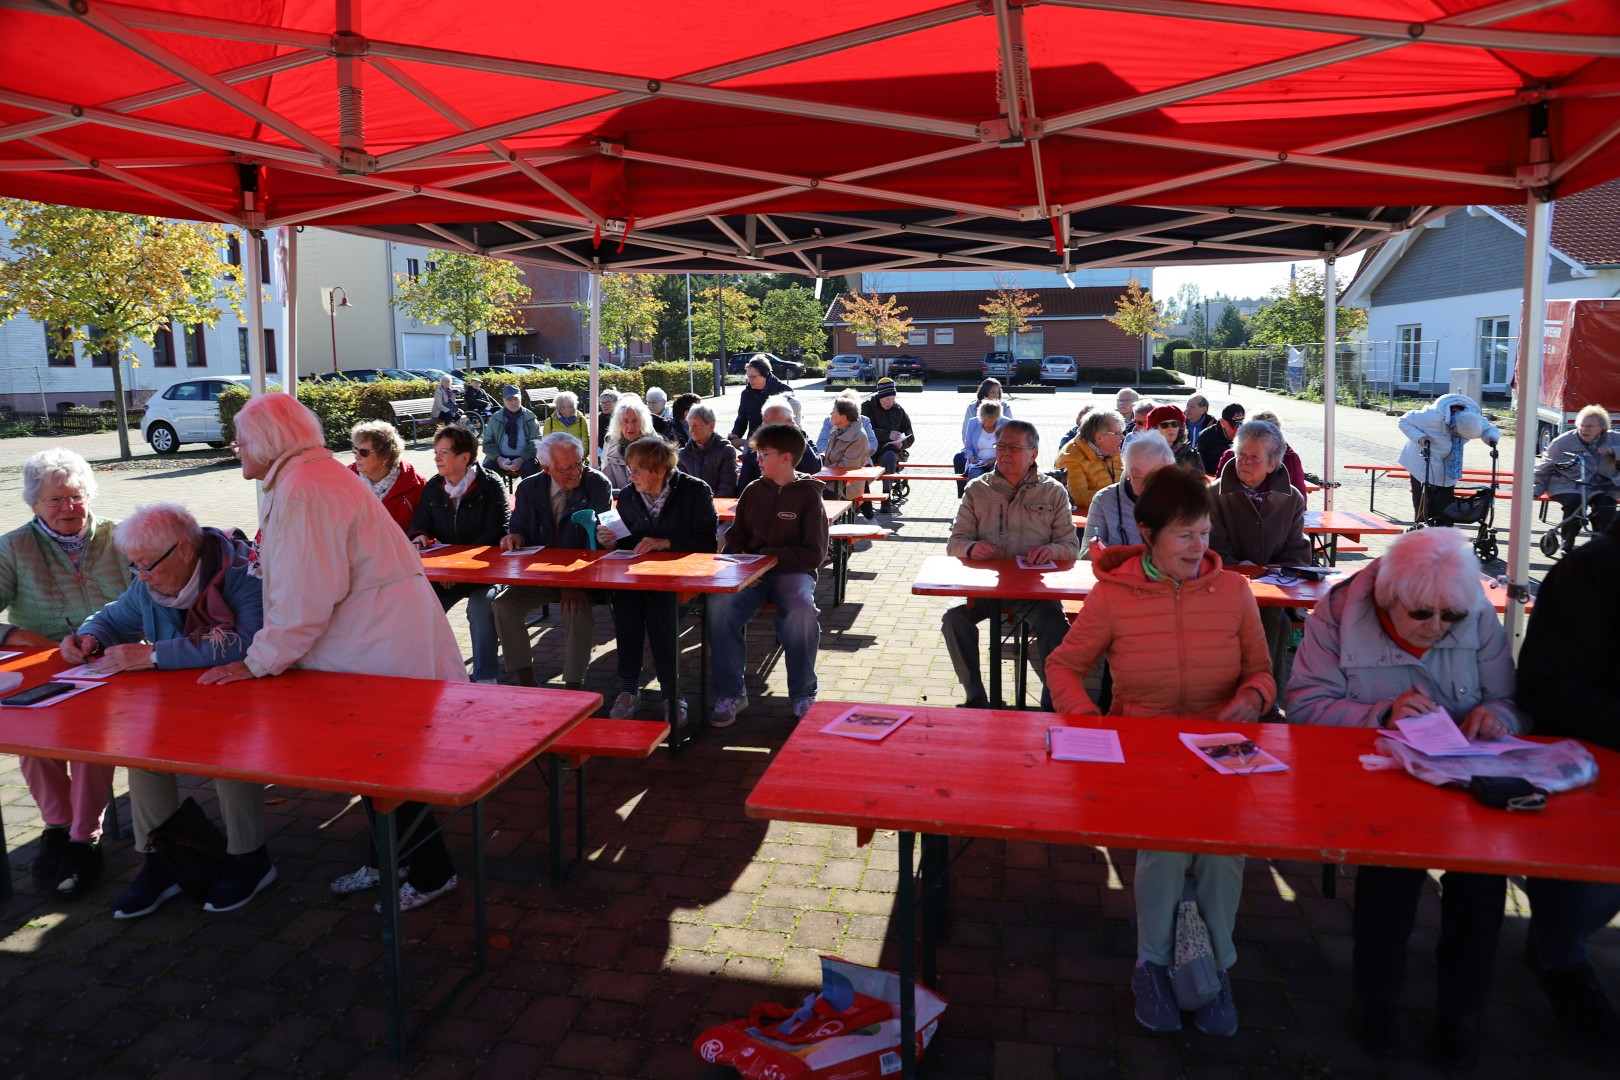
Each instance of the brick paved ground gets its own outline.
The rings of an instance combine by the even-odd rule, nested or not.
[[[270,845],[282,878],[246,910],[216,918],[181,899],[137,923],[114,923],[107,911],[137,866],[127,840],[109,846],[108,883],[83,902],[37,898],[26,880],[41,825],[12,758],[0,762],[0,803],[19,893],[0,913],[0,1074],[18,1077],[457,1076],[688,1077],[705,1075],[689,1049],[696,1033],[765,999],[787,1001],[817,985],[822,952],[877,965],[896,961],[890,925],[897,874],[894,836],[857,848],[852,830],[747,821],[742,801],[789,731],[783,667],[766,619],[751,626],[752,707],[731,730],[709,733],[682,759],[592,764],[589,860],[560,891],[545,886],[544,787],[532,769],[495,795],[489,809],[491,971],[395,1068],[386,1063],[376,921],[368,900],[333,898],[325,882],[364,859],[364,815],[356,803],[315,793],[272,788]],[[930,1057],[932,1077],[1296,1077],[1433,1075],[1422,1045],[1432,1014],[1436,897],[1426,896],[1414,940],[1403,1058],[1371,1061],[1347,1033],[1351,876],[1324,900],[1318,866],[1252,861],[1237,930],[1240,958],[1234,973],[1243,1029],[1235,1039],[1144,1036],[1131,1018],[1130,852],[977,842],[955,863],[953,937],[940,951],[941,987],[952,1003]],[[854,555],[849,603],[823,615],[819,669],[824,698],[942,705],[959,697],[937,630],[944,602],[909,595],[919,560],[942,549],[956,500],[950,484],[917,484],[892,537]],[[1513,889],[1486,1021],[1487,1054],[1473,1073],[1482,1077],[1613,1075],[1597,1055],[1564,1036],[1522,960],[1525,902]],[[161,464],[144,453],[141,467],[101,473],[100,512],[115,518],[158,498],[186,502],[208,523],[252,525],[253,487],[200,454]],[[473,930],[468,887],[406,918],[411,993],[437,996],[467,969]],[[903,399],[922,429],[918,458],[948,461],[967,399],[934,389]],[[1340,461],[1389,460],[1399,443],[1388,417],[1340,412]],[[1246,390],[1247,408],[1276,407],[1309,469],[1320,463],[1320,409]],[[1044,465],[1085,394],[1018,398],[1015,411],[1042,424]],[[0,530],[25,521],[15,467],[31,446],[0,442]],[[1620,929],[1598,934],[1594,953],[1612,993],[1620,966]],[[603,612],[590,686],[611,688],[614,649]],[[536,661],[555,679],[560,661],[554,620],[539,627]],[[1404,492],[1385,484],[1378,506],[1396,519],[1408,517]],[[112,454],[110,436],[72,440],[92,459]],[[812,431],[825,412],[825,394],[805,389]],[[1365,505],[1365,481],[1354,479],[1342,497],[1349,507]],[[464,818],[453,823],[452,851],[470,850]],[[452,615],[465,646],[465,618]]]

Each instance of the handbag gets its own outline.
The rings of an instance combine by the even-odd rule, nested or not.
[[[170,817],[150,832],[147,842],[147,851],[156,855],[188,896],[200,903],[207,901],[227,852],[227,840],[194,799],[188,796]]]
[[[1220,992],[1220,982],[1207,926],[1198,909],[1195,878],[1187,877],[1177,912],[1174,955],[1170,971],[1171,982],[1177,1004],[1183,1011],[1195,1011],[1213,1001]]]

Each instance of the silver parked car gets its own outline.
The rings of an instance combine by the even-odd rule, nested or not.
[[[1077,365],[1074,356],[1055,354],[1044,357],[1041,366],[1041,381],[1048,384],[1065,383],[1076,386],[1078,381]]]

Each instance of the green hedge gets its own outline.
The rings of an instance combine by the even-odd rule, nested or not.
[[[666,362],[646,364],[636,370],[647,389],[656,386],[665,390],[671,400],[681,393],[691,390],[706,398],[714,394],[712,362],[699,361],[689,369],[685,362]]]
[[[1183,337],[1177,337],[1166,340],[1157,352],[1154,361],[1155,367],[1168,368],[1174,368],[1173,356],[1176,351],[1184,349],[1192,349],[1195,343],[1191,339]]]
[[[1130,368],[1094,368],[1086,367],[1081,369],[1081,377],[1095,384],[1114,384],[1130,386],[1152,384],[1179,385],[1183,382],[1176,373],[1162,368],[1152,368],[1142,371]]]
[[[1207,361],[1204,374],[1208,379],[1229,380],[1235,383],[1251,386],[1259,386],[1259,367],[1264,353],[1259,349],[1229,349],[1220,348],[1207,351]],[[1204,350],[1180,349],[1173,353],[1175,369],[1187,374],[1196,374],[1198,360],[1206,355]]]

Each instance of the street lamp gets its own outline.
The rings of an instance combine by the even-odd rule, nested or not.
[[[725,344],[724,306],[723,295],[727,275],[722,274],[718,276],[717,300],[719,323],[719,349],[720,357],[715,370],[715,381],[716,393],[723,396],[726,376],[729,372],[729,361]],[[731,275],[740,286],[741,280],[740,275]]]
[[[331,330],[332,358],[332,369],[335,374],[338,370],[338,359],[335,329],[335,313],[338,308],[349,308],[353,306],[346,296],[346,291],[340,286],[334,286],[328,293],[329,318]],[[338,294],[343,294],[340,300]]]

